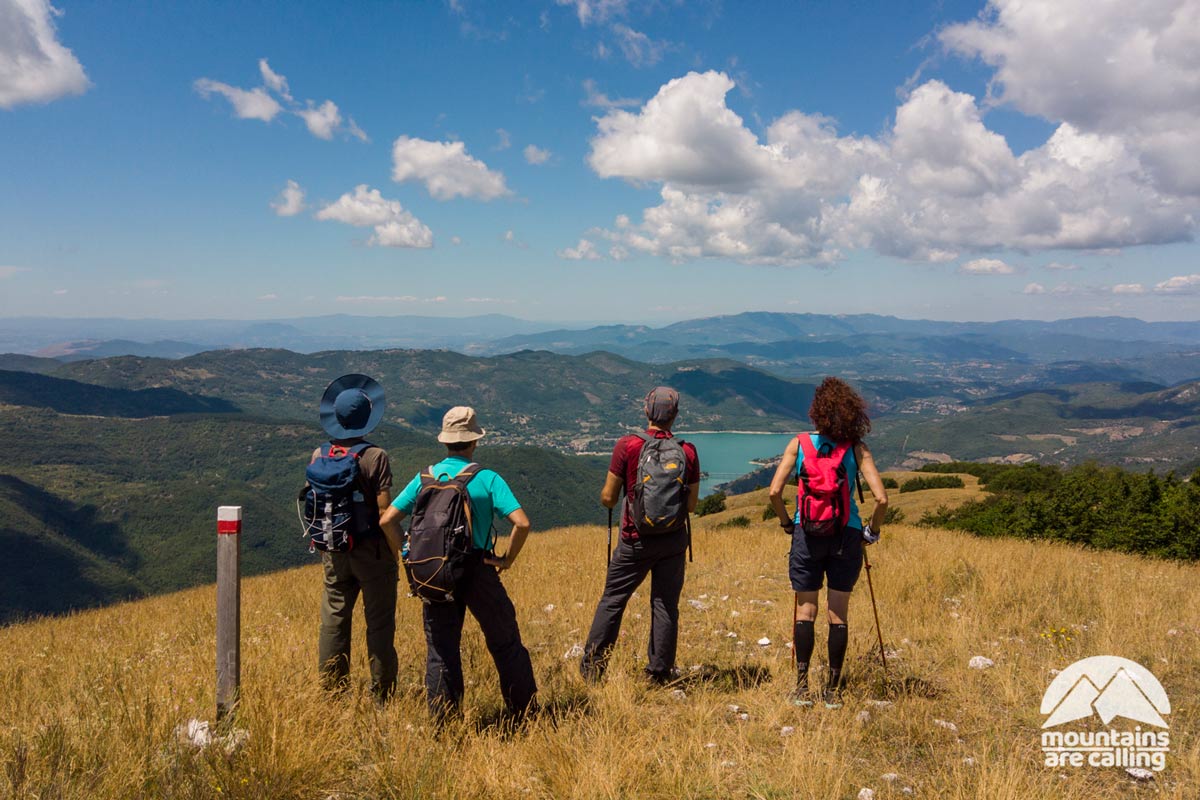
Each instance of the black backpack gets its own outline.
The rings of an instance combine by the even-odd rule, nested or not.
[[[643,445],[640,453],[634,489],[629,498],[634,524],[640,535],[657,535],[678,532],[688,525],[688,487],[686,481],[686,457],[681,440],[674,438],[659,438],[639,432]]]
[[[454,590],[465,572],[467,560],[472,551],[473,513],[467,486],[481,469],[478,464],[470,463],[454,479],[440,481],[431,468],[420,476],[420,489],[416,499],[403,558],[404,565],[412,593],[427,602],[450,602],[454,600]]]
[[[346,552],[352,550],[357,541],[382,533],[378,523],[379,513],[376,496],[364,488],[358,464],[362,452],[375,445],[363,442],[347,447],[330,442],[322,446],[319,454],[306,468],[306,481],[297,498],[297,507],[303,530],[302,536],[310,537],[309,551]]]

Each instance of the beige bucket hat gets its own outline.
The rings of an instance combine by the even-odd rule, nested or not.
[[[463,406],[456,406],[445,413],[443,420],[442,429],[438,436],[438,441],[442,443],[459,443],[475,441],[485,435],[485,431],[479,426],[474,408]]]

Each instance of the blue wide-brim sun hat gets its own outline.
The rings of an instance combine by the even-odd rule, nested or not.
[[[363,436],[375,429],[382,419],[385,407],[385,393],[383,387],[370,377],[360,374],[346,374],[332,381],[323,394],[320,405],[320,420],[323,428],[333,439],[345,439]]]

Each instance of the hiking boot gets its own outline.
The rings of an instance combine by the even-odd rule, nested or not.
[[[814,705],[813,701],[810,696],[807,671],[798,673],[796,686],[791,696],[792,704],[797,707],[808,708]]]
[[[677,669],[673,669],[659,672],[651,671],[647,669],[645,673],[647,679],[653,686],[662,687],[669,685],[680,677],[680,673]]]
[[[842,708],[843,705],[841,697],[841,692],[840,688],[828,687],[823,691],[823,698],[824,706],[828,709],[834,710]]]

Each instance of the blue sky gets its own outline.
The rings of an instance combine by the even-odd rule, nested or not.
[[[752,310],[890,314],[943,319],[1055,318],[1096,313],[1194,320],[1200,307],[1200,270],[1194,238],[1200,215],[1200,68],[1197,0],[1144,4],[1075,2],[703,3],[567,0],[521,3],[156,3],[0,0],[0,112],[0,315],[269,318],[331,313],[460,315],[496,312],[533,319],[650,322]]]

